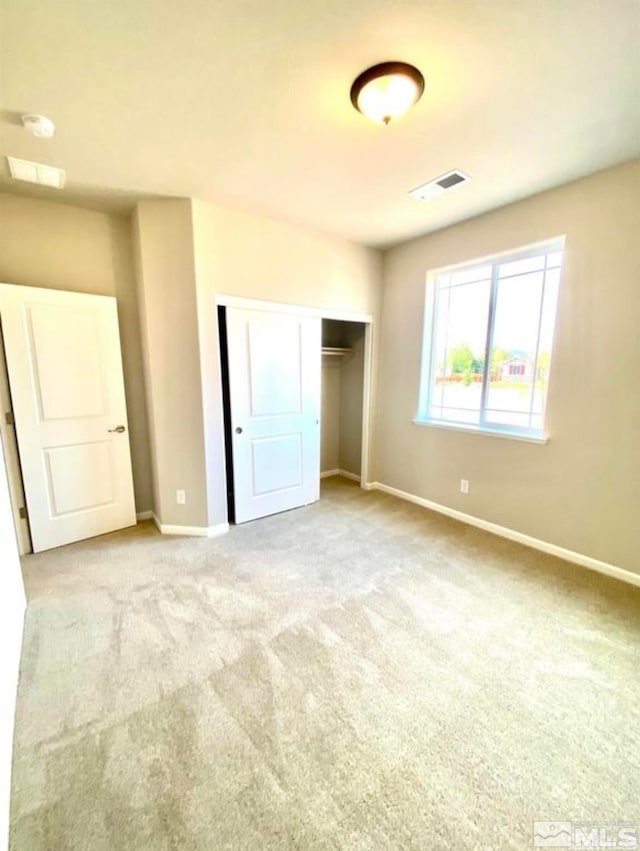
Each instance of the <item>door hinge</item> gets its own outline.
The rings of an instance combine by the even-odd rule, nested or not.
[[[29,519],[28,518],[28,513],[26,507],[21,507],[19,510],[19,515],[20,519],[25,520]]]
[[[15,425],[15,423],[14,416],[12,411],[7,411],[5,414],[5,420],[6,424],[11,426]]]

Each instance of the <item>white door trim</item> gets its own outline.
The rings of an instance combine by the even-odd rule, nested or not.
[[[13,414],[7,366],[1,327],[0,328],[0,438],[4,452],[11,505],[19,553],[22,556],[32,552],[29,527],[26,515],[26,502],[22,480],[21,465],[16,433],[15,424],[9,424],[4,417],[8,414]],[[26,516],[21,517],[21,508]]]
[[[306,306],[288,303],[254,299],[217,293],[215,298],[217,306],[233,307],[251,310],[259,310],[283,313],[292,313],[300,315],[317,317],[323,319],[332,319],[373,324],[375,318],[370,314],[327,308]]]
[[[373,418],[372,401],[373,339],[375,321],[372,314],[362,313],[330,308],[304,306],[295,304],[254,299],[218,293],[215,297],[216,306],[233,307],[252,310],[261,310],[280,313],[304,315],[327,319],[361,323],[365,325],[362,432],[362,447],[360,483],[362,488],[366,489],[369,483],[369,459],[371,424]]]

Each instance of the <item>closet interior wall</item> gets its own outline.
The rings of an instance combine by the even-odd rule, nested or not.
[[[361,473],[363,414],[364,366],[365,323],[330,320],[322,320],[322,420],[321,443],[321,473],[346,472],[359,479]],[[339,353],[334,350],[348,350]]]

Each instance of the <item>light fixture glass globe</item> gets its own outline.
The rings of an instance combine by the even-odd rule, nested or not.
[[[372,81],[364,86],[357,99],[359,110],[372,120],[388,124],[391,119],[398,117],[408,111],[418,99],[420,91],[415,81],[401,74],[392,74]]]
[[[355,108],[363,114],[375,121],[386,124],[407,111],[418,101],[424,91],[424,78],[416,67],[401,62],[386,62],[372,67],[361,73],[351,87],[351,99]]]

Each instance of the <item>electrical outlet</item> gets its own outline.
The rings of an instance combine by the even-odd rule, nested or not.
[[[465,479],[461,479],[460,482],[460,489],[461,493],[466,494],[470,493],[469,492],[469,481]]]
[[[176,491],[176,500],[177,504],[181,504],[182,505],[186,504],[186,494],[185,490],[180,490],[180,489]]]

